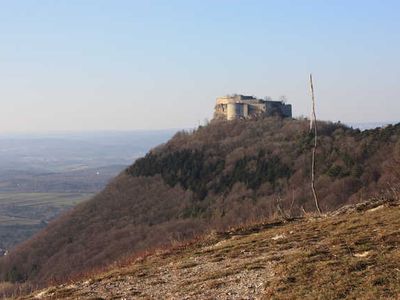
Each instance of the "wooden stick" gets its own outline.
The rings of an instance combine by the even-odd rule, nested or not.
[[[312,74],[310,74],[310,83],[312,99],[312,120],[310,126],[310,130],[312,129],[312,125],[314,125],[314,144],[312,150],[312,154],[311,175],[311,187],[315,203],[316,208],[319,214],[321,214],[322,213],[320,208],[318,199],[317,194],[315,188],[315,160],[317,145],[317,123],[315,107],[314,87],[313,86]]]

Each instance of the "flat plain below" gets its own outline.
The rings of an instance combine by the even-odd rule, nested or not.
[[[40,229],[45,227],[47,223],[61,213],[71,208],[82,201],[89,199],[94,193],[24,193],[4,192],[0,194],[0,249],[7,249],[30,236]]]

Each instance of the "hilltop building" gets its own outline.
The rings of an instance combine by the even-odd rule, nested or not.
[[[236,95],[231,96],[226,96],[217,98],[216,103],[214,114],[214,119],[228,120],[241,119],[246,119],[253,118],[259,116],[272,116],[276,115],[284,117],[292,117],[292,106],[281,101],[274,101],[268,100],[258,99],[252,96]]]

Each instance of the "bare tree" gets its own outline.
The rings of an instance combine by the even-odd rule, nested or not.
[[[315,187],[315,160],[317,145],[318,132],[317,127],[317,122],[315,106],[314,88],[313,85],[312,74],[310,74],[310,84],[312,100],[312,115],[310,119],[310,132],[313,128],[314,130],[314,144],[312,150],[311,174],[311,187],[315,203],[316,208],[319,214],[321,214],[322,213],[320,207]]]

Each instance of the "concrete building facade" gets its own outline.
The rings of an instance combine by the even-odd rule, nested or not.
[[[214,119],[230,120],[254,118],[260,116],[272,116],[277,115],[283,117],[292,117],[292,106],[281,101],[275,101],[259,99],[252,96],[236,95],[231,96],[226,96],[217,98],[214,114]]]

